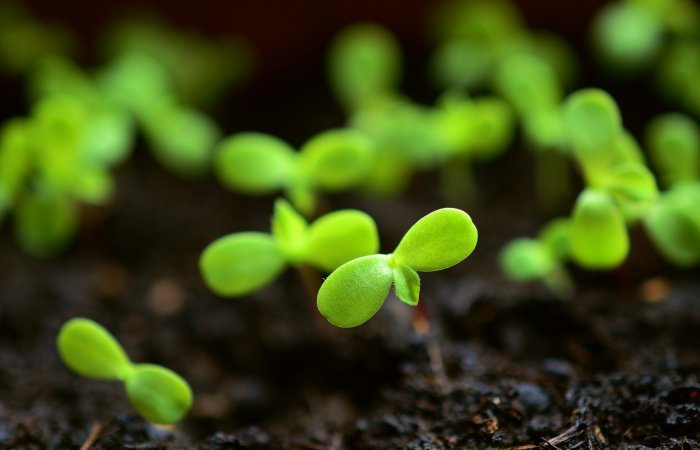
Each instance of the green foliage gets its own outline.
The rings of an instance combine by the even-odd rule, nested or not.
[[[78,222],[77,212],[75,203],[64,196],[47,193],[27,193],[19,198],[18,204],[15,209],[15,235],[21,247],[28,253],[36,257],[45,258],[53,255],[63,250],[70,242],[77,230]]]
[[[508,243],[501,253],[500,262],[502,270],[509,279],[520,282],[524,281],[539,280],[543,279],[551,273],[557,265],[557,261],[544,245],[539,240],[530,238],[518,238]]]
[[[629,238],[622,213],[616,206],[612,196],[604,191],[599,191],[588,189],[579,194],[573,211],[570,228],[570,238],[569,247],[572,260],[580,266],[589,270],[607,270],[619,266],[626,258],[629,251]]]
[[[344,328],[359,326],[371,318],[383,304],[393,283],[397,297],[407,304],[414,306],[418,303],[420,282],[417,271],[435,271],[450,267],[465,259],[473,250],[476,244],[478,233],[469,215],[459,209],[445,208],[430,213],[414,224],[404,236],[393,254],[385,255],[377,254],[354,259],[340,266],[325,280],[318,293],[317,304],[320,313],[333,325]]]
[[[666,186],[672,186],[676,184],[700,179],[700,130],[696,122],[688,116],[678,113],[669,113],[655,118],[649,124],[646,131],[647,145],[650,156],[650,161]]]
[[[289,265],[309,264],[328,273],[349,260],[377,252],[379,245],[378,233],[374,221],[364,212],[353,210],[341,210],[324,215],[309,226],[305,219],[284,200],[278,200],[275,204],[275,211],[272,221],[272,234],[253,232],[234,233],[220,238],[207,246],[200,259],[200,270],[208,287],[219,295],[227,297],[241,296],[257,290],[270,283]]]
[[[379,25],[367,23],[353,25],[341,31],[336,37],[331,45],[328,63],[328,69],[331,86],[336,96],[347,109],[352,111],[369,105],[379,98],[390,94],[397,86],[399,80],[401,65],[401,58],[399,44],[391,33]]]
[[[231,190],[260,195],[273,193],[283,188],[294,205],[306,215],[311,215],[315,207],[315,193],[319,190],[333,192],[351,189],[358,186],[365,180],[373,162],[373,146],[368,137],[358,131],[349,128],[324,131],[313,137],[302,146],[299,152],[295,152],[291,146],[272,136],[261,133],[240,133],[229,137],[220,143],[216,151],[214,162],[215,171],[222,184]]]
[[[103,327],[90,319],[82,318],[73,318],[64,324],[58,334],[56,342],[58,353],[65,364],[76,373],[85,377],[109,380],[117,380],[123,382],[130,402],[139,414],[151,422],[163,424],[173,423],[181,420],[190,408],[193,400],[193,394],[186,381],[169,369],[153,364],[133,364],[115,338]]]
[[[675,265],[689,267],[698,264],[700,260],[700,208],[700,183],[684,183],[676,185],[662,196],[660,200],[649,212],[644,219],[645,226],[652,241],[665,258]]]

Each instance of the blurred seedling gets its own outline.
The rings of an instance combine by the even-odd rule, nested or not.
[[[64,363],[74,372],[84,377],[123,382],[129,402],[143,418],[157,424],[170,424],[180,421],[190,409],[193,399],[192,391],[186,381],[170,369],[154,364],[136,364],[130,361],[122,347],[108,331],[96,322],[85,318],[72,318],[64,324],[58,334],[56,343],[58,352]]]
[[[677,184],[700,180],[700,130],[697,124],[692,118],[680,113],[669,113],[654,118],[647,127],[646,134],[647,147],[651,163],[659,175],[665,186],[671,187]]]
[[[411,306],[418,306],[420,291],[420,280],[417,272],[430,272],[442,270],[453,266],[468,257],[476,246],[478,235],[477,230],[468,214],[461,210],[450,208],[443,208],[428,214],[413,225],[404,236],[392,254],[374,254],[354,259],[342,265],[332,272],[320,288],[317,298],[317,307],[321,314],[332,324],[338,327],[347,328],[359,326],[374,316],[384,303],[393,284],[397,298]]]
[[[308,265],[327,273],[350,260],[377,252],[379,247],[379,239],[375,223],[370,216],[358,210],[340,210],[325,215],[310,224],[284,200],[276,200],[272,224],[272,233],[250,232],[234,233],[220,238],[209,245],[203,252],[200,259],[200,269],[207,286],[218,295],[225,297],[234,297],[248,294],[263,287],[276,279],[287,266],[300,267]]]
[[[259,195],[271,194],[282,190],[297,209],[308,217],[315,212],[317,204],[317,192],[339,192],[359,187],[365,180],[373,163],[374,150],[372,141],[361,132],[351,129],[334,129],[319,133],[303,144],[298,152],[285,142],[273,136],[263,133],[247,132],[235,134],[223,140],[217,148],[214,160],[215,172],[223,185],[234,191],[248,194]]]

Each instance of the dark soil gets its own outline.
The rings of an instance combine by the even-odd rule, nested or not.
[[[249,298],[224,301],[207,292],[197,272],[197,255],[215,237],[237,230],[268,229],[271,200],[237,197],[208,182],[184,183],[168,175],[141,153],[119,172],[119,197],[109,209],[84,210],[85,224],[78,241],[63,258],[44,262],[28,258],[13,246],[6,226],[0,246],[0,447],[11,449],[77,449],[95,432],[91,448],[338,449],[548,448],[552,449],[653,448],[700,448],[700,357],[697,340],[700,317],[700,286],[694,273],[669,271],[654,254],[632,255],[631,264],[612,275],[576,274],[579,289],[574,300],[554,300],[541,287],[509,285],[497,272],[497,251],[508,238],[533,232],[538,226],[528,193],[514,199],[508,192],[530,192],[503,174],[514,173],[530,156],[516,149],[506,159],[482,168],[483,205],[470,209],[481,232],[479,248],[467,262],[445,272],[423,276],[423,297],[431,327],[427,336],[413,331],[413,310],[391,297],[377,316],[359,329],[338,330],[322,325],[299,276],[290,270],[278,283]],[[54,349],[54,337],[63,320],[76,315],[91,317],[113,330],[134,360],[162,363],[189,379],[198,399],[188,419],[173,429],[154,428],[132,412],[119,384],[80,379],[61,364]],[[334,207],[356,206],[374,214],[383,232],[384,247],[389,250],[412,221],[441,204],[434,198],[432,174],[419,178],[408,200],[367,201],[355,196],[327,200]],[[650,253],[640,233],[635,248]]]

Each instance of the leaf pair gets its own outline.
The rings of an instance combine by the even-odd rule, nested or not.
[[[306,215],[312,214],[316,205],[315,191],[320,190],[331,192],[346,190],[359,186],[365,179],[371,167],[374,155],[372,142],[361,132],[350,129],[336,129],[319,133],[304,144],[298,153],[285,142],[273,136],[261,133],[248,132],[236,134],[224,140],[217,149],[214,162],[216,174],[222,183],[231,190],[252,194],[266,194],[284,190],[296,208]]]
[[[131,362],[121,346],[107,330],[94,321],[84,318],[73,318],[64,324],[57,337],[57,350],[64,363],[77,374],[91,378],[120,381],[124,383],[127,395],[131,404],[142,417],[154,423],[169,424],[181,420],[190,408],[193,400],[193,394],[187,382],[171,370],[155,364],[135,364]]]
[[[230,297],[244,295],[261,288],[272,281],[289,265],[309,264],[329,273],[349,260],[377,252],[379,247],[378,233],[373,219],[363,212],[354,210],[341,210],[322,216],[310,225],[284,200],[278,200],[275,204],[275,213],[272,220],[272,234],[253,232],[236,233],[225,236],[211,243],[203,252],[200,259],[200,270],[209,288],[220,296]]]
[[[393,284],[398,298],[409,305],[415,306],[419,301],[420,281],[417,272],[431,272],[448,268],[460,262],[470,255],[476,244],[478,236],[477,230],[468,214],[458,209],[444,208],[433,212],[422,218],[410,228],[392,254],[378,254],[361,257],[348,262],[339,267],[325,280],[318,293],[317,306],[321,314],[331,323],[336,326],[346,328],[358,326],[370,319],[384,303]]]

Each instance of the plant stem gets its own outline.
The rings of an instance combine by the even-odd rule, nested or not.
[[[444,360],[437,336],[436,330],[431,329],[428,312],[424,302],[420,301],[414,310],[413,327],[415,332],[424,338],[426,345],[426,349],[432,371],[437,385],[442,394],[447,394],[451,389],[450,383],[445,370]]]

